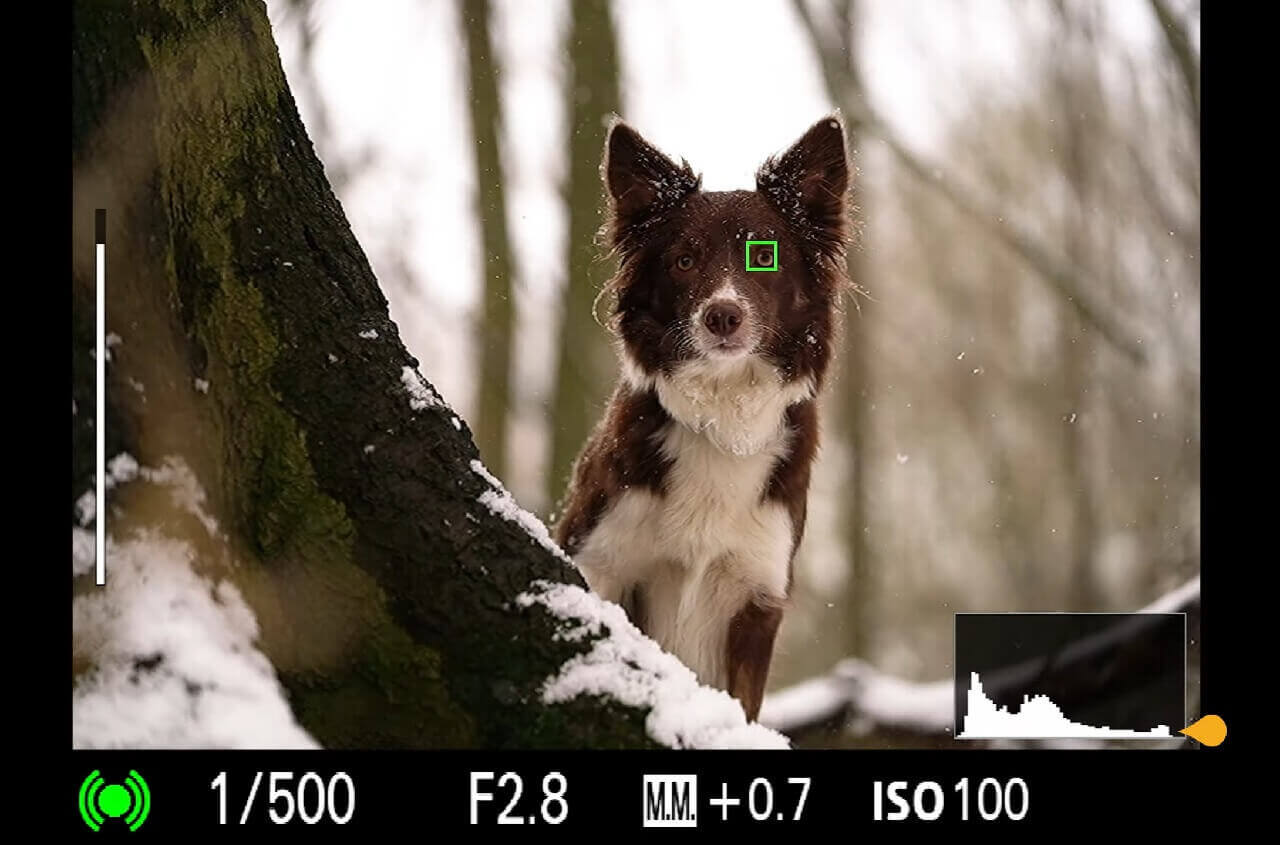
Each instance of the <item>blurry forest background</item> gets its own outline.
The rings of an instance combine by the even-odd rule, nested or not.
[[[854,656],[888,675],[917,682],[951,678],[953,613],[960,611],[1136,611],[1200,572],[1200,202],[1199,3],[1185,0],[716,0],[384,0],[270,0],[267,4],[291,87],[329,177],[391,303],[391,314],[422,370],[470,423],[485,462],[527,509],[551,520],[572,460],[607,397],[617,370],[607,334],[593,318],[592,301],[611,269],[593,242],[603,202],[598,170],[607,114],[617,111],[672,156],[687,158],[709,189],[751,188],[754,168],[835,106],[846,115],[856,162],[860,236],[849,270],[866,295],[849,302],[846,347],[824,409],[825,440],[810,498],[810,522],[798,560],[795,607],[785,620],[770,687],[787,688]]]

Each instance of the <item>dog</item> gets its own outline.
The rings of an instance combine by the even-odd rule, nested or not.
[[[575,461],[554,536],[598,596],[621,605],[636,626],[693,670],[700,682],[726,691],[740,701],[749,720],[757,719],[793,577],[794,556],[804,532],[810,471],[819,443],[818,401],[837,339],[840,294],[848,282],[844,261],[849,233],[851,169],[843,123],[836,113],[813,124],[790,148],[759,166],[753,191],[707,192],[686,160],[679,165],[615,116],[608,130],[601,171],[607,202],[604,243],[619,262],[617,272],[605,287],[615,303],[610,316],[621,372],[604,413]]]

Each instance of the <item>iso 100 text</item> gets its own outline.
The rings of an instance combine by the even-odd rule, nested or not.
[[[985,778],[975,784],[968,778],[962,778],[951,787],[951,813],[958,812],[961,822],[976,819],[987,821],[1007,820],[1019,821],[1026,817],[1030,807],[1029,789],[1022,778],[1013,778],[1003,782],[995,778]],[[934,821],[942,818],[948,809],[948,791],[936,781],[927,780],[914,783],[903,781],[884,782],[878,780],[874,782],[873,821],[898,821],[911,820]]]

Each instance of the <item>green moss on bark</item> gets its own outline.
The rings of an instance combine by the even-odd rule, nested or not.
[[[290,690],[297,718],[327,747],[442,748],[468,748],[477,744],[474,721],[444,693],[447,687],[438,653],[414,642],[381,611],[371,623],[369,636],[362,644],[358,659],[338,681],[324,673],[281,673]]]
[[[271,381],[281,343],[267,317],[261,292],[250,284],[224,278],[197,324],[196,335],[207,359],[210,380],[225,387],[216,391],[224,448],[238,471],[227,476],[224,495],[265,571],[245,574],[240,580],[263,629],[263,649],[280,670],[302,724],[328,747],[466,746],[474,742],[472,721],[450,696],[440,670],[440,654],[412,640],[388,615],[386,597],[374,579],[351,561],[355,530],[341,503],[319,490],[305,435],[295,419],[283,409]],[[306,621],[306,631],[298,631],[297,619]]]
[[[304,432],[282,408],[270,382],[279,342],[265,315],[262,294],[250,284],[227,280],[219,286],[195,333],[208,359],[208,374],[219,385],[235,386],[218,392],[223,418],[233,422],[228,444],[241,468],[228,492],[245,534],[253,540],[255,550],[267,563],[282,556],[303,557],[315,561],[350,561],[353,530],[341,504],[320,492],[309,457]]]
[[[277,151],[285,142],[274,114],[285,83],[275,63],[263,60],[253,50],[273,43],[263,16],[223,15],[217,4],[166,4],[167,23],[135,36],[156,90],[153,135],[160,192],[168,213],[169,248],[163,259],[187,328],[195,373],[218,387],[211,394],[219,443],[191,445],[216,454],[201,465],[219,468],[217,495],[244,555],[258,562],[232,574],[258,618],[263,650],[278,668],[302,724],[324,745],[333,747],[446,745],[463,746],[474,743],[471,719],[450,697],[438,652],[413,640],[392,620],[382,588],[351,560],[355,529],[340,502],[320,491],[303,427],[283,407],[274,384],[282,343],[261,291],[246,274],[239,236],[246,214],[261,201],[266,181],[253,171],[280,172]]]

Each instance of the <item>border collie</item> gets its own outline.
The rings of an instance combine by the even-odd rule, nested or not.
[[[789,150],[762,163],[754,191],[706,192],[686,161],[679,166],[619,119],[609,129],[601,170],[608,201],[606,242],[620,263],[608,286],[617,301],[611,317],[622,373],[602,418],[577,458],[555,536],[597,594],[624,607],[633,623],[693,670],[701,682],[727,691],[740,701],[749,719],[757,718],[785,605],[791,589],[793,556],[804,531],[810,471],[819,440],[816,404],[836,341],[838,298],[847,282],[844,259],[848,235],[850,167],[842,121],[834,114],[814,124]]]

